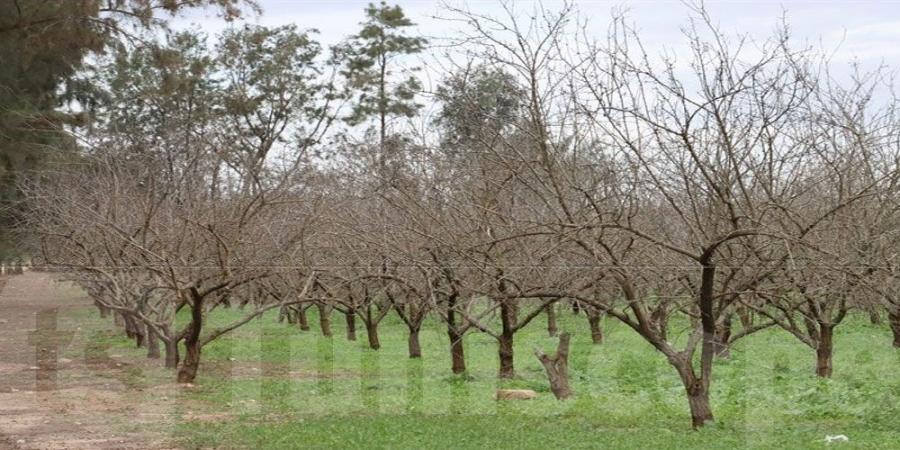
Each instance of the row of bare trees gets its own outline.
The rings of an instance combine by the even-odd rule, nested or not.
[[[677,55],[652,55],[623,17],[614,17],[604,40],[592,39],[570,5],[522,17],[510,6],[505,17],[483,16],[467,10],[447,10],[464,28],[457,36],[466,54],[446,55],[453,64],[429,98],[440,108],[433,117],[420,116],[409,90],[417,86],[392,60],[418,52],[425,41],[397,39],[408,51],[366,46],[347,63],[317,61],[319,46],[294,28],[244,30],[225,34],[218,55],[207,55],[193,36],[179,35],[149,53],[125,48],[103,75],[115,92],[104,111],[106,118],[78,166],[25,186],[33,211],[28,222],[47,264],[63,270],[92,296],[102,311],[113,310],[154,357],[163,341],[167,367],[177,367],[181,383],[195,380],[203,346],[270,310],[308,330],[307,309],[317,308],[322,334],[331,335],[331,315],[344,314],[348,339],[354,340],[361,321],[371,349],[380,349],[379,323],[395,313],[409,329],[409,357],[420,357],[419,331],[428,319],[446,324],[452,372],[465,372],[464,335],[477,331],[497,340],[500,378],[515,377],[514,339],[521,330],[543,317],[554,334],[556,307],[563,302],[583,311],[594,343],[603,342],[599,318],[605,315],[626,325],[663,355],[683,382],[694,428],[714,420],[709,398],[715,360],[728,355],[733,343],[762,329],[778,326],[815,351],[816,375],[831,377],[834,329],[855,309],[887,312],[896,347],[900,345],[900,305],[896,232],[900,218],[900,120],[887,76],[857,68],[839,77],[816,50],[794,47],[785,25],[764,42],[725,35],[700,7],[684,34],[685,49]],[[374,66],[360,58],[383,52],[374,103],[356,103],[350,122],[376,124],[363,134],[339,126],[345,104],[359,98],[360,81]],[[367,11],[384,33],[402,35],[408,22],[385,5]],[[222,328],[207,329],[208,316],[223,308],[241,308],[244,317]],[[562,345],[555,359],[539,354],[550,374],[567,354]],[[186,327],[175,329],[178,311],[191,317]]]

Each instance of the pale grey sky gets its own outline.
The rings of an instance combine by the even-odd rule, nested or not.
[[[900,67],[900,1],[896,0],[786,0],[782,1],[748,0],[710,1],[706,2],[707,8],[726,31],[746,33],[762,37],[770,33],[785,11],[796,37],[820,43],[827,49],[835,51],[834,62],[839,65],[857,59],[866,65],[884,62],[893,67]],[[248,17],[248,21],[267,25],[296,24],[302,28],[317,28],[323,43],[334,43],[357,30],[367,1],[347,0],[258,0],[264,10],[260,16]],[[612,10],[623,7],[628,9],[630,18],[641,30],[646,43],[652,47],[677,46],[681,40],[680,29],[685,23],[689,10],[678,0],[646,0],[628,1],[582,0],[575,2],[581,16],[590,19],[590,27],[600,34],[604,32]],[[447,35],[455,26],[434,18],[442,12],[438,0],[400,0],[392,3],[401,5],[418,26],[421,34],[440,38]],[[192,23],[211,34],[227,26],[209,13],[197,12],[178,20],[179,27]],[[500,12],[499,2],[492,0],[448,1],[454,5],[466,5],[472,10],[489,14]],[[562,5],[560,0],[543,0],[544,7],[554,9]],[[534,1],[519,1],[514,4],[526,10],[533,8]]]

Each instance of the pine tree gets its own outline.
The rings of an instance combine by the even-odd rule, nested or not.
[[[346,45],[338,49],[339,53],[345,60],[344,76],[348,79],[348,86],[355,98],[352,114],[345,120],[354,125],[365,122],[373,118],[377,119],[379,142],[378,167],[384,173],[386,163],[387,121],[392,117],[413,117],[421,106],[415,102],[415,95],[422,87],[412,73],[415,69],[403,69],[398,60],[403,57],[421,52],[427,42],[423,37],[407,36],[406,30],[415,25],[404,13],[399,6],[388,6],[386,1],[377,6],[370,3],[365,11],[366,18],[359,33],[351,37]]]

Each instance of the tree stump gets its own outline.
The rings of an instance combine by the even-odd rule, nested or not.
[[[535,354],[543,366],[548,376],[552,393],[559,400],[563,400],[571,396],[568,377],[568,360],[570,336],[569,332],[563,332],[559,337],[559,341],[556,354],[551,356],[546,355],[541,349],[535,347]]]

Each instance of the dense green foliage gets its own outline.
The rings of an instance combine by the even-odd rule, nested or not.
[[[75,142],[69,131],[87,125],[90,112],[99,99],[100,89],[93,81],[80,75],[88,55],[99,55],[124,38],[133,40],[144,31],[166,26],[165,18],[187,8],[213,6],[227,19],[239,17],[239,4],[254,5],[254,1],[240,0],[18,0],[0,2],[0,90],[0,260],[15,257],[23,251],[13,244],[10,233],[21,213],[22,205],[20,185],[29,175],[49,169],[51,161],[70,163],[75,157]],[[75,108],[62,108],[71,105]]]

